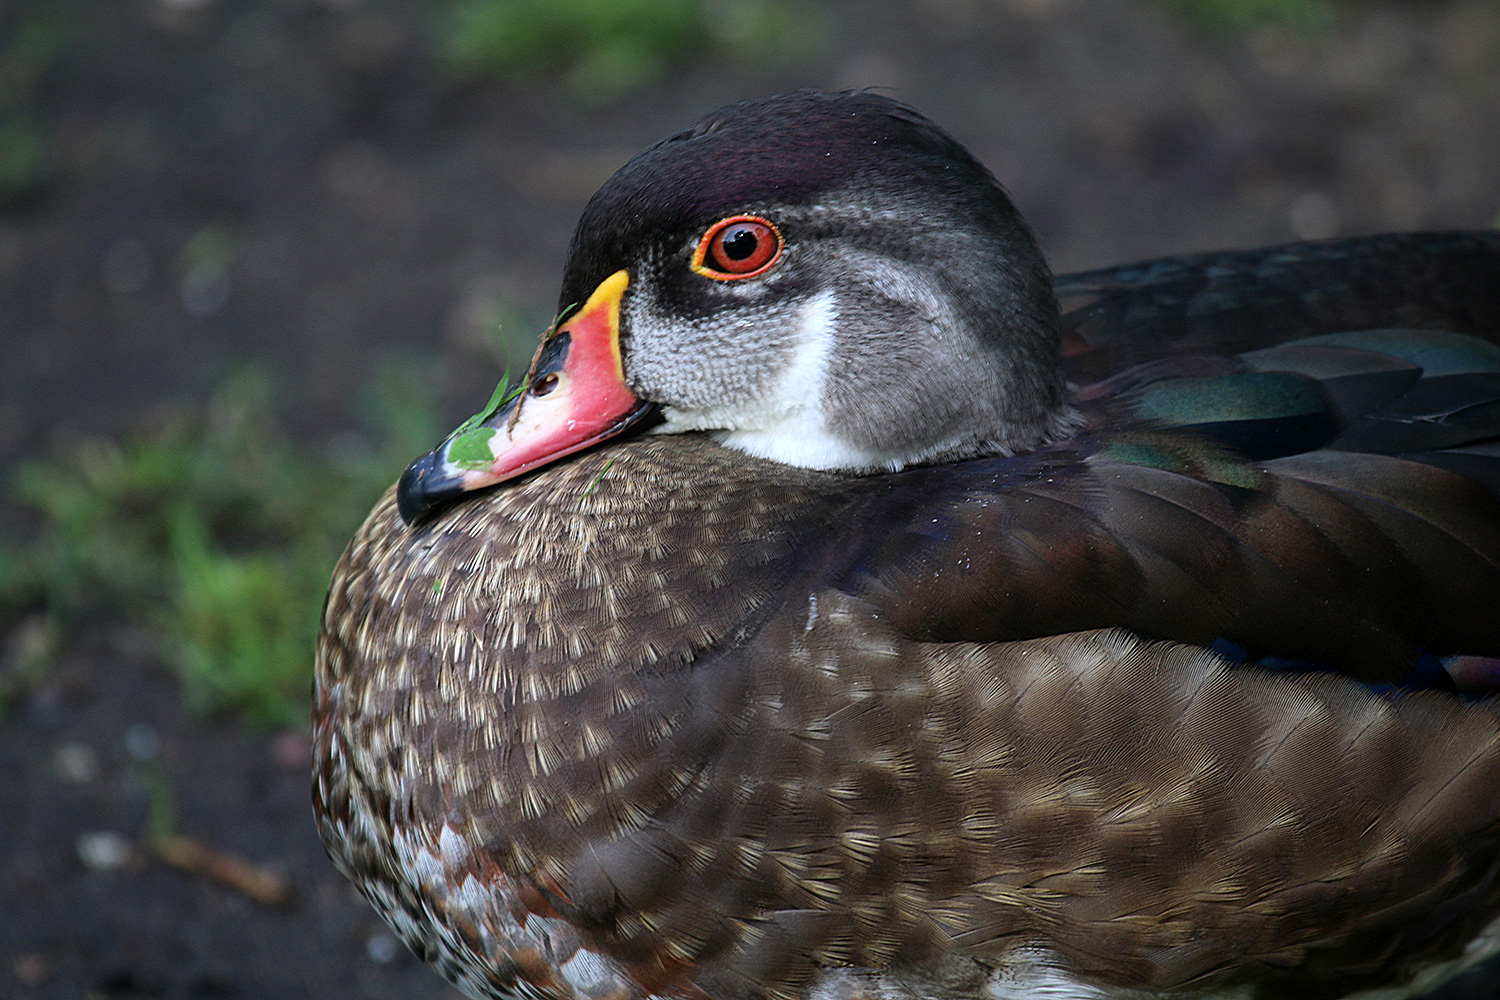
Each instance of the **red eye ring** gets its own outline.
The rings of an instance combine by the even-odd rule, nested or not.
[[[766,272],[779,260],[785,243],[777,227],[768,220],[757,216],[737,215],[720,220],[708,228],[695,249],[691,265],[692,271],[716,280],[727,281],[754,277]]]

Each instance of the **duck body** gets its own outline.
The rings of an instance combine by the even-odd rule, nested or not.
[[[1406,997],[1500,948],[1500,717],[1490,693],[1500,648],[1500,239],[1493,234],[1414,235],[1164,261],[1058,279],[1061,315],[1022,222],[1003,211],[975,239],[1019,268],[977,305],[919,281],[941,254],[837,234],[839,184],[764,182],[739,159],[709,204],[658,206],[647,197],[695,138],[769,144],[805,176],[819,137],[847,116],[896,121],[890,147],[942,160],[958,148],[910,110],[870,95],[794,95],[731,108],[653,149],[596,197],[579,228],[562,298],[583,306],[546,341],[519,395],[463,427],[378,504],[337,567],[317,651],[314,802],[328,851],[413,949],[472,997],[623,998]],[[829,362],[937,350],[967,336],[973,343],[885,378]],[[859,301],[880,328],[854,345],[838,340]],[[750,365],[672,361],[729,355],[737,336],[755,341]],[[791,152],[764,137],[810,114]],[[716,177],[713,147],[678,175]],[[987,191],[960,202],[992,214]]]

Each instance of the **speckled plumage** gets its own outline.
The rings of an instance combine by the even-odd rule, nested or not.
[[[1321,956],[1335,969],[1351,959],[1332,947],[1355,935],[1359,966],[1302,995],[1337,996],[1410,960],[1398,946],[1417,931],[1410,913],[1468,892],[1490,901],[1498,853],[1493,790],[1500,786],[1500,728],[1491,709],[1435,694],[1388,699],[1341,678],[1228,670],[1207,653],[1106,633],[998,644],[916,642],[891,625],[887,600],[801,584],[826,572],[830,526],[890,487],[746,459],[702,439],[653,438],[582,456],[409,532],[384,501],[349,551],[328,605],[320,678],[320,810],[345,870],[378,873],[376,900],[467,898],[466,918],[507,995],[528,973],[496,959],[491,949],[530,951],[558,997],[578,987],[548,965],[571,947],[620,955],[606,991],[681,993],[709,965],[714,996],[813,993],[821,982],[812,965],[883,966],[899,956],[934,959],[951,943],[995,968],[1039,934],[1061,946],[1070,971],[1160,989],[1214,986],[1252,970],[1275,985],[1278,966]],[[1427,946],[1459,941],[1487,911],[1476,905]],[[423,850],[437,858],[418,891],[410,884]],[[472,874],[486,892],[439,890]],[[512,921],[510,942],[478,928]],[[1390,893],[1403,907],[1370,906]]]
[[[390,494],[379,503],[336,569],[318,644],[314,803],[329,853],[416,951],[473,997],[872,1000],[1197,997],[1401,998],[1500,944],[1500,712],[1492,699],[1454,695],[1442,665],[1500,658],[1500,460],[1490,344],[1413,332],[1308,340],[1340,328],[1337,304],[1298,317],[1293,247],[1230,262],[1190,259],[1061,280],[1090,301],[1060,322],[1074,375],[1069,435],[1026,451],[868,476],[816,471],[751,457],[696,433],[615,440],[404,525]],[[1404,321],[1495,337],[1486,284],[1393,310]],[[1313,257],[1374,259],[1394,270],[1419,237],[1386,247],[1310,248]],[[1488,235],[1457,256],[1500,274],[1500,240]],[[608,258],[569,269],[585,286],[617,264]],[[1466,415],[1410,416],[1436,394]],[[1376,266],[1359,277],[1373,285],[1403,299]],[[1239,357],[1208,351],[1225,329]],[[1187,305],[1205,287],[1224,308]]]

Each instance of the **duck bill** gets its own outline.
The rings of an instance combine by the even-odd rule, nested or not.
[[[546,337],[530,372],[516,393],[497,392],[487,410],[464,424],[438,447],[409,466],[398,484],[397,503],[402,519],[410,525],[427,512],[467,492],[512,479],[622,433],[651,411],[651,405],[635,396],[625,384],[619,341],[620,303],[630,279],[623,269],[603,281],[579,311]]]

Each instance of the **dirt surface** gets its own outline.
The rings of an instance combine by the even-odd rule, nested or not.
[[[342,440],[361,384],[387,364],[413,365],[430,379],[455,422],[482,402],[499,373],[483,339],[498,319],[515,332],[517,356],[551,312],[570,226],[592,189],[635,150],[707,109],[741,97],[800,86],[883,86],[948,126],[1005,181],[1061,271],[1170,252],[1396,229],[1492,226],[1500,206],[1500,13],[1493,0],[1349,5],[1316,40],[1268,27],[1235,37],[1203,33],[1153,3],[1100,0],[845,0],[812,6],[805,39],[783,58],[718,51],[615,103],[583,107],[549,81],[449,88],[427,58],[428,8],[380,0],[131,0],[15,0],[0,12],[0,33],[41,4],[63,12],[70,42],[27,97],[50,148],[47,183],[0,212],[0,465],[41,453],[59,433],[119,433],[161,404],[201,401],[219,379],[254,359],[284,387],[278,420],[313,444]],[[0,723],[0,997],[406,997],[454,995],[396,944],[326,862],[309,819],[305,739],[186,717],[151,644],[125,623],[98,623]],[[140,846],[166,813],[180,835],[289,880],[291,901],[267,906],[221,880],[171,865]],[[1471,976],[1448,995],[1500,997],[1493,980]]]

